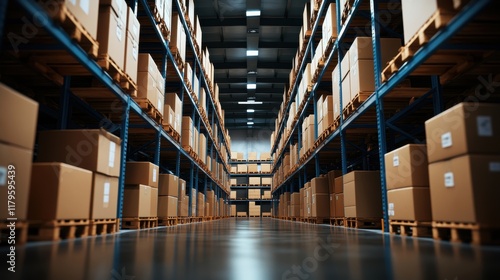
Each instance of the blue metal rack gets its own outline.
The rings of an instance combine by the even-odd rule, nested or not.
[[[305,172],[306,166],[315,158],[316,173],[319,172],[317,155],[322,151],[326,150],[326,146],[335,139],[340,139],[342,166],[342,170],[345,175],[348,169],[347,162],[347,145],[355,145],[346,140],[344,136],[347,129],[355,127],[355,121],[371,109],[375,108],[377,123],[378,155],[381,177],[381,191],[385,224],[384,228],[388,230],[388,216],[387,211],[385,167],[384,155],[387,151],[386,142],[387,144],[386,127],[400,133],[403,137],[415,140],[412,132],[406,132],[394,125],[395,121],[432,98],[433,113],[438,115],[443,109],[443,103],[441,95],[441,87],[438,76],[432,76],[432,89],[420,99],[389,119],[385,119],[384,108],[384,98],[419,66],[438,50],[463,27],[477,15],[489,4],[492,0],[474,0],[469,2],[453,19],[444,29],[440,31],[426,44],[417,51],[411,60],[407,62],[390,78],[382,84],[380,74],[381,70],[380,37],[379,26],[377,22],[378,10],[374,8],[378,6],[379,0],[370,0],[370,15],[371,33],[374,57],[375,91],[349,116],[345,120],[341,112],[339,127],[323,141],[299,167],[273,190],[273,197],[276,201],[280,194],[289,189],[298,176],[299,185],[302,186],[307,180]],[[362,0],[355,0],[343,26],[340,21],[340,7],[337,1],[337,26],[341,27],[338,31],[338,36],[325,62],[325,66],[318,76],[320,82],[327,69],[327,66],[336,60],[341,61],[343,55],[341,45],[355,16],[359,13],[359,8]],[[298,114],[298,122],[291,129],[291,136],[285,140],[283,148],[275,157],[275,165],[272,172],[276,173],[296,129],[299,136],[299,148],[301,144],[300,129],[297,128],[303,120],[308,109],[306,105]],[[293,85],[291,97],[287,104],[283,119],[277,129],[275,142],[272,148],[272,153],[276,152],[284,131],[284,127],[291,104],[294,100],[300,76],[298,76]],[[313,53],[311,41],[313,41],[318,23],[325,11],[325,3],[330,1],[323,1],[318,13],[317,19],[313,26],[311,38],[308,43],[306,53],[298,72],[302,74],[308,52]],[[318,81],[313,87],[306,104],[315,103],[314,95],[319,85]],[[317,132],[317,119],[315,125]],[[274,207],[278,207],[275,201]],[[363,162],[364,167],[368,164]]]

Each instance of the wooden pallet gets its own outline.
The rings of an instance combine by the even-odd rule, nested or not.
[[[177,142],[179,143],[180,141],[180,134],[176,131],[174,129],[170,124],[167,124],[163,123],[163,128],[167,133],[169,135]]]
[[[328,224],[330,220],[330,218],[313,217],[308,217],[307,219],[307,223],[316,224]]]
[[[331,218],[330,221],[330,225],[337,226],[345,226],[346,222],[345,223],[345,218],[343,217],[338,217],[334,218]]]
[[[380,218],[354,218],[350,217],[352,218],[345,218],[345,226],[351,228],[374,229],[380,229],[381,227],[381,222]]]
[[[434,239],[439,240],[448,240],[452,242],[469,243],[478,245],[491,244],[500,244],[500,227],[496,226],[482,225],[475,223],[468,223],[446,222],[432,221],[432,234]]]
[[[392,234],[398,234],[403,236],[422,237],[428,237],[432,236],[432,226],[431,222],[410,221],[404,220],[389,220],[389,232]]]
[[[155,121],[159,124],[162,124],[163,120],[163,117],[161,112],[155,107],[151,101],[145,98],[134,98],[134,99],[142,110]]]
[[[119,231],[119,219],[115,218],[111,219],[91,219],[89,222],[89,235],[92,236],[100,235],[111,234],[115,233]]]
[[[368,98],[372,93],[363,92],[359,92],[347,105],[345,105],[343,111],[342,109],[344,119],[345,119],[355,112],[360,105],[366,100],[368,99]]]
[[[177,225],[178,221],[178,218],[176,217],[159,217],[158,220],[158,226],[173,226]]]
[[[188,217],[177,217],[177,223],[180,224],[186,224],[190,223],[190,218]]]
[[[24,244],[27,242],[28,236],[28,231],[29,223],[26,221],[1,221],[0,224],[0,244],[3,245],[15,245],[9,243],[9,237],[11,234],[11,227],[9,227],[9,226],[11,222],[15,222],[14,230],[15,234],[15,244],[17,245]]]
[[[142,229],[153,228],[158,226],[158,218],[156,217],[136,217],[132,218],[122,218],[122,229],[137,229],[135,230]]]
[[[89,230],[89,219],[83,219],[79,220],[75,219],[70,220],[64,220],[42,221],[30,221],[28,228],[28,240],[41,241],[56,241],[62,239],[71,239],[80,237],[84,237],[88,236]]]
[[[176,46],[172,45],[170,45],[170,49],[173,57],[174,57],[175,62],[180,71],[182,71],[184,68],[184,61],[181,56],[179,51]]]
[[[202,222],[202,217],[190,217],[190,221],[191,223],[198,222]]]

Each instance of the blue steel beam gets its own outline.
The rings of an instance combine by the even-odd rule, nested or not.
[[[440,80],[438,76],[435,75],[431,77],[432,85],[434,91],[433,98],[433,103],[434,113],[435,115],[439,114],[443,111],[443,107],[442,88],[440,82]]]
[[[121,221],[119,226],[121,229],[121,222],[123,206],[124,194],[125,179],[126,169],[127,153],[128,145],[128,134],[129,120],[131,105],[131,99],[129,95],[124,106],[124,111],[122,115],[122,122],[121,133],[120,137],[122,141],[121,144],[120,170],[119,184],[118,189],[119,190],[118,194],[117,217]]]

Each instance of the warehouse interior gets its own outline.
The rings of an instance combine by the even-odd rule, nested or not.
[[[498,201],[500,174],[500,38],[499,1],[490,0],[155,0],[0,0],[0,231],[1,279],[476,279],[497,279],[500,275],[500,226]]]

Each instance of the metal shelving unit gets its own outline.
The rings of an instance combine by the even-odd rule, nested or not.
[[[3,34],[5,26],[9,24],[6,20],[7,5],[11,5],[15,2],[22,7],[27,16],[40,19],[39,24],[62,50],[76,59],[80,66],[86,69],[92,77],[100,82],[119,101],[121,110],[120,124],[115,124],[98,109],[82,101],[71,92],[71,76],[65,76],[62,91],[59,112],[53,112],[42,104],[40,110],[58,117],[58,129],[65,129],[68,125],[70,106],[76,106],[75,103],[84,108],[88,114],[102,124],[106,124],[105,128],[112,133],[118,134],[122,140],[119,187],[119,196],[117,217],[121,219],[125,176],[125,168],[127,160],[136,153],[146,154],[151,153],[150,161],[160,166],[162,170],[172,173],[187,180],[190,194],[193,187],[205,193],[209,189],[215,191],[217,196],[228,200],[228,193],[219,180],[208,171],[175,140],[164,128],[144,112],[142,108],[97,64],[59,25],[51,19],[35,0],[27,0],[25,1],[3,1],[0,5],[0,34]],[[205,122],[195,101],[190,94],[183,94],[189,89],[183,81],[183,73],[175,62],[174,57],[169,48],[169,42],[164,39],[161,32],[156,24],[147,0],[131,0],[127,3],[137,15],[139,7],[149,17],[151,25],[141,27],[155,31],[152,38],[162,49],[162,58],[160,70],[164,78],[170,78],[167,74],[167,63],[174,68],[180,82],[182,105],[192,108],[193,125],[199,130],[202,124],[207,133],[207,154],[215,157],[216,163],[222,163],[223,169],[223,174],[228,174],[227,158],[223,157],[219,144],[225,146],[228,153],[230,152],[224,129],[222,118],[218,113],[207,82],[204,75],[200,75],[200,86],[207,91],[207,116],[211,116],[211,122],[219,127],[217,136],[210,133],[210,124]],[[134,150],[131,146],[130,139],[130,130],[137,129],[147,129],[149,133],[155,135]],[[175,152],[175,170],[169,170],[162,165],[162,152]],[[194,63],[193,78],[196,72],[202,72],[201,59],[197,56],[191,36],[186,36],[188,40],[188,46],[193,52]],[[179,12],[180,17],[186,33],[190,34],[184,14]],[[173,9],[182,10],[179,0],[173,0]],[[132,116],[140,119],[143,123],[139,125],[130,122]],[[190,174],[181,175],[181,168]],[[189,97],[188,102],[183,101],[185,95]],[[214,169],[214,174],[219,174],[219,169]],[[141,48],[141,53],[149,51]]]
[[[441,30],[434,36],[414,54],[413,58],[400,67],[398,71],[382,84],[380,73],[382,69],[381,61],[380,42],[379,10],[375,8],[383,1],[375,0],[370,0],[369,23],[373,49],[375,81],[375,91],[350,115],[345,118],[341,112],[338,127],[319,144],[301,164],[282,182],[273,189],[274,209],[276,209],[278,197],[282,192],[297,191],[306,182],[313,177],[318,176],[324,171],[339,169],[345,174],[361,161],[364,169],[369,169],[370,163],[367,158],[376,157],[381,176],[381,192],[385,225],[384,230],[388,230],[388,218],[386,192],[385,163],[384,158],[389,140],[391,146],[395,146],[395,142],[409,141],[419,143],[416,133],[423,133],[422,129],[414,128],[409,132],[396,126],[396,122],[411,115],[426,106],[430,107],[433,115],[440,113],[443,109],[442,87],[438,76],[430,76],[428,89],[415,103],[407,104],[398,112],[386,118],[387,112],[384,107],[384,103],[390,94],[421,65],[440,49],[464,27],[470,22],[493,1],[487,0],[477,0],[469,1],[454,17],[445,28]],[[285,139],[282,150],[278,150],[278,146],[284,134],[284,127],[289,117],[290,107],[298,93],[297,89],[309,55],[310,60],[314,54],[314,42],[321,19],[325,14],[327,5],[332,1],[322,1],[316,20],[312,26],[312,34],[307,44],[304,58],[301,63],[298,72],[285,108],[285,112],[276,132],[276,137],[270,153],[274,154],[275,164],[272,169],[273,174],[278,169],[290,144],[293,144],[294,134],[297,134],[299,149],[302,144],[299,126],[308,112],[313,112],[316,116],[316,93],[329,65],[342,60],[346,41],[349,33],[353,31],[353,24],[355,17],[368,17],[361,14],[360,7],[362,3],[368,1],[354,0],[351,10],[342,26],[341,19],[341,7],[336,2],[338,36],[334,43],[333,48],[324,61],[324,67],[320,72],[317,81],[314,85],[303,110],[298,112],[298,120],[291,129],[290,137]],[[377,149],[362,147],[349,141],[346,136],[346,132],[355,129],[376,129]],[[333,153],[334,158],[340,155],[340,160],[325,169],[320,162],[319,156],[327,153]],[[355,160],[348,157],[348,149],[354,149],[362,154],[361,159]],[[358,121],[370,114],[375,115],[375,120],[371,124]],[[386,134],[390,129],[401,135],[398,139],[392,139]],[[463,49],[481,49],[482,46],[470,44]],[[315,123],[315,136],[318,137],[318,123],[316,118]],[[339,62],[339,81],[341,81],[341,71]],[[343,88],[339,84],[341,97]],[[342,108],[342,98],[340,98],[340,108]]]

